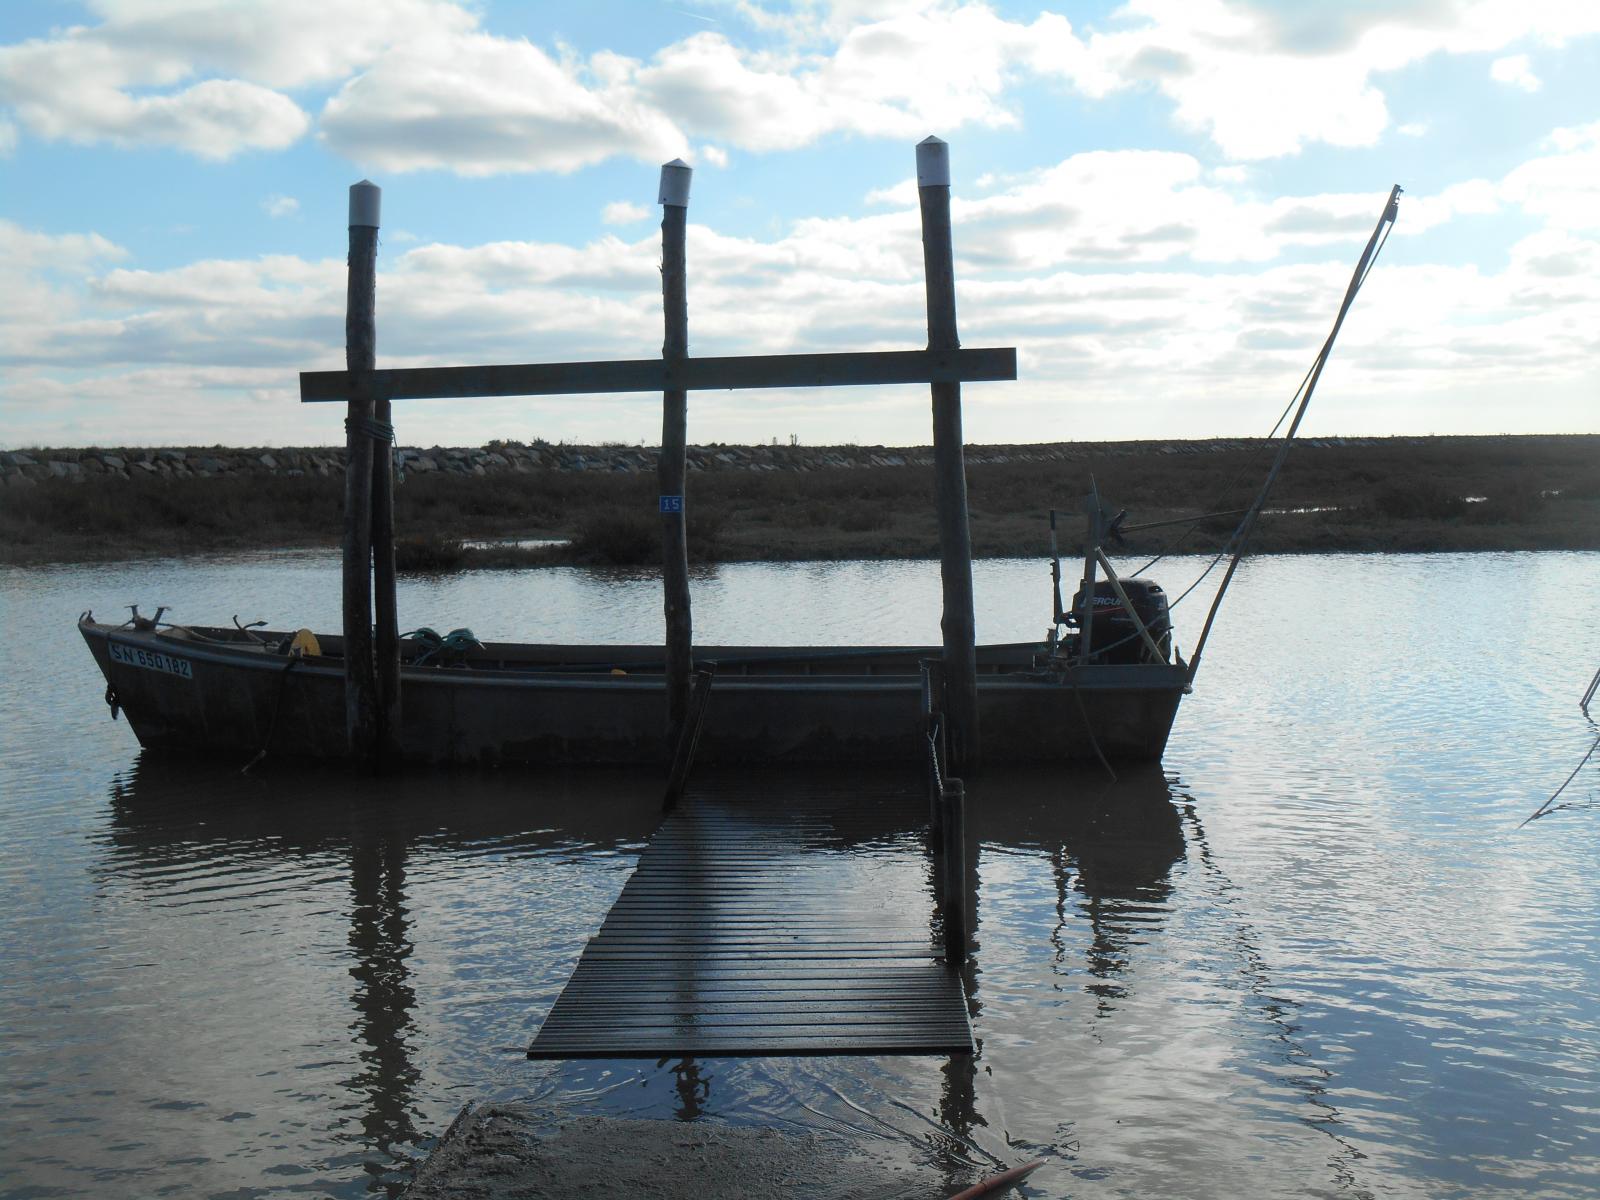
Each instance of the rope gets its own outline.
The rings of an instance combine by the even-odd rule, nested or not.
[[[391,423],[379,421],[369,416],[346,417],[345,426],[347,430],[365,435],[377,441],[387,443],[395,441],[395,429]]]
[[[447,653],[463,657],[468,650],[483,649],[482,643],[478,640],[471,629],[463,627],[451,630],[448,634],[442,636],[429,627],[421,627],[416,630],[400,635],[400,640],[414,640],[428,647],[422,654],[412,660],[411,665],[416,666],[423,665],[436,655],[443,657]]]
[[[1072,691],[1090,743],[1097,757],[1109,776],[1113,783],[1118,782],[1119,777],[1104,753],[1096,736],[1087,711],[1084,705],[1076,679],[1070,679]]]
[[[929,749],[930,768],[935,791],[942,794],[944,783],[944,775],[939,753],[939,739],[941,731],[942,721],[939,714],[930,714],[930,719],[925,734]]]
[[[288,676],[295,666],[303,660],[297,656],[290,656],[281,673],[269,725],[260,750],[241,770],[241,774],[246,774],[266,756],[275,733],[284,698]]]

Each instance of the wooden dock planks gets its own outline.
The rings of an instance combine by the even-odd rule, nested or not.
[[[907,856],[922,854],[917,835],[926,817],[919,790],[869,775],[850,781],[807,773],[777,777],[744,773],[714,777],[693,787],[658,831],[527,1052],[531,1058],[721,1056],[970,1052],[973,1047],[962,981],[941,959],[931,931],[932,901],[923,860],[910,870]]]

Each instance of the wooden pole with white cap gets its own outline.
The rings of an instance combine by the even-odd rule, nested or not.
[[[372,637],[372,520],[374,404],[369,391],[358,384],[349,389],[347,410],[342,617],[346,723],[349,753],[355,762],[375,767],[378,744],[378,708],[375,685]],[[350,187],[349,204],[346,340],[347,372],[371,372],[375,364],[375,273],[381,190],[365,179]]]
[[[936,513],[939,532],[943,602],[942,630],[946,685],[945,708],[951,769],[971,769],[980,759],[975,651],[975,630],[970,531],[964,461],[960,382],[931,382]],[[954,351],[958,349],[950,208],[950,178],[948,144],[932,135],[916,146],[917,176],[922,226],[929,350]]]
[[[687,557],[685,494],[686,466],[686,389],[672,378],[687,356],[686,221],[692,169],[679,158],[661,167],[659,202],[662,207],[662,279],[665,333],[663,355],[668,384],[663,393],[663,434],[658,469],[659,494],[658,506],[662,524],[667,748],[678,745],[688,714],[692,667],[692,627]]]

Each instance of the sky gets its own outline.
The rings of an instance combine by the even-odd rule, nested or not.
[[[379,367],[643,358],[661,352],[658,167],[679,156],[694,165],[688,244],[690,353],[712,355],[921,348],[927,341],[913,147],[930,133],[948,140],[962,344],[1018,348],[1019,380],[964,386],[965,437],[973,443],[1265,435],[1311,363],[1392,183],[1405,187],[1396,226],[1347,323],[1303,430],[1310,435],[1600,432],[1600,4],[1589,0],[1137,0],[1114,4],[867,0],[587,0],[586,4],[410,0],[6,0],[0,7],[0,446],[307,445],[342,443],[342,411],[298,402],[298,371],[342,368],[348,185],[367,177],[384,189],[377,293]],[[692,394],[690,441],[926,444],[931,436],[926,386]],[[400,401],[394,419],[402,445],[474,445],[494,438],[658,444],[658,395]]]

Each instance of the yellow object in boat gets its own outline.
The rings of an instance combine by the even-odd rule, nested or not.
[[[294,635],[290,643],[288,653],[292,656],[321,656],[320,643],[312,631],[307,628],[301,628]]]

